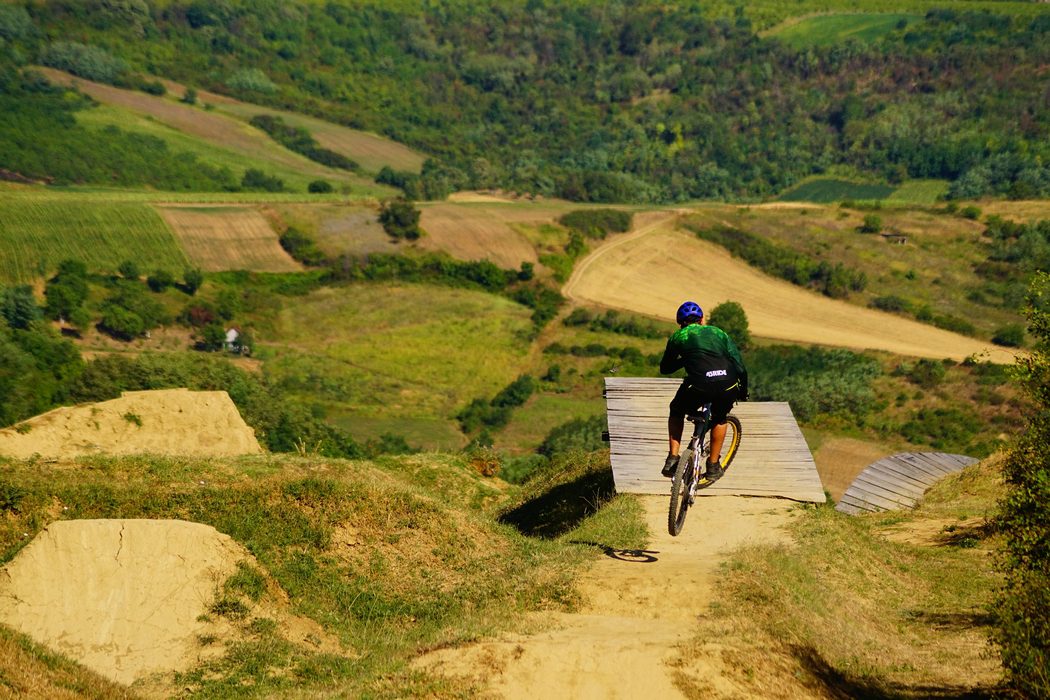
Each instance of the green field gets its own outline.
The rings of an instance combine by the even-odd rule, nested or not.
[[[805,18],[795,23],[788,22],[769,32],[769,36],[777,37],[793,48],[824,47],[842,43],[848,40],[854,40],[863,43],[874,42],[893,30],[920,18],[912,14],[891,13],[893,14],[837,14],[821,15]]]
[[[888,201],[912,204],[933,204],[948,191],[950,182],[944,180],[912,180],[902,184],[888,197]]]
[[[172,152],[190,152],[202,162],[215,166],[228,168],[238,179],[247,168],[255,168],[281,179],[289,189],[298,192],[306,192],[309,182],[319,179],[326,179],[338,189],[345,189],[354,194],[373,197],[389,196],[395,190],[374,182],[369,178],[322,166],[287,150],[275,143],[252,154],[224,147],[219,139],[215,141],[205,140],[161,123],[153,117],[140,114],[114,105],[101,104],[93,108],[76,113],[76,120],[85,126],[98,129],[114,126],[127,131],[146,134],[162,139]]]
[[[264,335],[267,373],[294,395],[325,410],[356,437],[368,438],[384,430],[405,435],[411,444],[429,447],[445,443],[456,425],[451,415],[475,398],[490,398],[517,377],[529,351],[530,311],[507,299],[480,292],[420,285],[358,284],[352,286],[324,289],[288,304]],[[361,418],[360,430],[354,421]]]
[[[847,199],[862,200],[874,200],[887,198],[894,192],[894,188],[888,185],[864,183],[859,183],[833,178],[816,178],[807,181],[781,195],[777,200],[787,202],[801,202],[830,203]]]
[[[130,260],[149,270],[165,269],[179,276],[191,263],[159,215],[147,204],[129,203],[70,198],[51,200],[4,196],[0,193],[0,282],[8,284],[28,283],[53,273],[59,262],[70,258],[84,261],[92,272],[112,272],[123,260]]]

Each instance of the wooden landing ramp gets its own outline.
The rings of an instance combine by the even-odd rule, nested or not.
[[[846,491],[836,506],[836,510],[850,514],[912,508],[929,487],[945,476],[979,461],[969,456],[936,452],[921,453],[900,453],[876,461],[859,474]]]
[[[786,402],[744,402],[736,405],[732,412],[742,422],[742,440],[738,454],[725,476],[710,487],[697,492],[701,495],[739,495],[780,497],[800,501],[824,503],[825,495],[812,455]],[[611,459],[616,489],[620,493],[670,494],[670,480],[660,476],[660,470],[667,452],[667,408],[682,380],[662,378],[625,378],[605,379]],[[687,421],[686,433],[693,427]]]

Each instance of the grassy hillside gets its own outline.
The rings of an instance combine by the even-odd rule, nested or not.
[[[131,517],[186,519],[211,524],[249,549],[257,561],[224,586],[225,603],[212,614],[228,622],[229,635],[199,643],[225,646],[228,655],[161,685],[193,698],[270,697],[290,694],[401,697],[470,694],[470,688],[411,669],[408,664],[419,653],[517,627],[524,613],[544,609],[571,610],[574,604],[574,577],[580,566],[597,555],[593,546],[572,543],[577,527],[586,529],[585,539],[616,547],[640,547],[645,539],[628,499],[611,498],[611,476],[601,456],[560,465],[555,483],[588,493],[592,506],[562,512],[560,539],[532,539],[497,521],[498,512],[544,494],[511,489],[496,479],[481,477],[464,457],[431,455],[372,463],[289,457],[206,460],[132,458],[86,460],[73,469],[7,461],[2,486],[7,517],[0,529],[0,549],[6,562],[41,528],[56,519]],[[9,687],[27,689],[27,672],[37,676],[31,687],[65,686],[70,697],[116,697],[114,689],[6,631],[0,667]],[[293,643],[272,617],[274,608],[310,618],[341,643],[343,653],[332,653]]]
[[[845,167],[875,182],[901,182],[911,178],[949,180],[951,197],[1048,195],[1046,129],[1040,84],[1048,27],[1036,3],[955,2],[946,8],[923,2],[869,2],[840,15],[841,3],[688,6],[648,3],[609,10],[600,4],[536,7],[503,2],[481,6],[452,0],[430,7],[351,0],[323,5],[307,2],[262,7],[239,1],[211,6],[173,1],[148,14],[101,9],[96,17],[59,2],[34,5],[34,13],[10,14],[10,50],[0,56],[14,76],[20,57],[101,82],[157,92],[157,75],[195,88],[380,134],[431,156],[421,173],[385,171],[382,181],[403,186],[418,199],[439,199],[456,190],[499,188],[585,201],[654,202],[775,196],[807,177]],[[57,162],[23,156],[18,165],[32,177],[67,176]],[[797,43],[756,35],[756,29],[824,12],[779,30]],[[203,121],[245,111],[216,107]],[[332,146],[341,139],[318,126],[318,137]],[[157,97],[171,111],[185,106]],[[59,129],[48,129],[46,140],[58,139]],[[854,32],[865,41],[842,42]],[[502,26],[498,35],[479,29]]]
[[[823,507],[801,511],[792,529],[795,547],[747,547],[730,559],[723,571],[720,596],[712,616],[701,621],[693,644],[684,651],[685,676],[691,688],[700,689],[705,679],[688,675],[690,660],[726,638],[749,640],[724,652],[727,665],[736,670],[759,695],[768,687],[795,688],[798,693],[832,697],[993,697],[1001,681],[1001,668],[988,649],[991,620],[989,606],[1000,579],[991,566],[1001,538],[989,521],[1003,490],[999,460],[991,460],[944,479],[931,489],[915,512],[897,512],[851,517]],[[776,663],[758,663],[773,656]]]

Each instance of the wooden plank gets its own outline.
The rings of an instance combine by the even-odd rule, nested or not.
[[[912,507],[920,500],[928,488],[945,476],[979,461],[964,455],[933,452],[929,453],[900,453],[874,462],[859,474],[843,495],[836,507],[839,511],[852,514],[883,510],[893,510]]]
[[[787,403],[783,402],[739,403],[732,412],[742,421],[742,437],[740,451],[724,477],[699,495],[746,495],[775,496],[813,502],[823,502],[825,497],[813,459]],[[606,394],[611,457],[616,487],[619,492],[669,494],[670,482],[659,474],[667,448],[666,428],[667,408],[681,380],[658,378],[618,378],[606,378]],[[686,432],[691,432],[691,424],[686,423]]]

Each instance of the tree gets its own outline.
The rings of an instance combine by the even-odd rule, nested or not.
[[[863,222],[859,229],[863,233],[879,233],[882,229],[883,223],[880,216],[873,214],[866,214],[863,218]]]
[[[157,292],[162,292],[175,283],[174,276],[166,270],[157,270],[147,277],[147,284],[152,291]]]
[[[86,299],[88,294],[88,287],[86,266],[83,262],[74,260],[65,260],[59,264],[58,272],[47,284],[45,288],[45,315],[52,319],[64,318],[68,319],[83,303]]]
[[[204,280],[204,276],[202,272],[199,268],[189,268],[184,271],[184,289],[186,293],[192,296],[202,285]]]
[[[42,311],[37,305],[30,286],[20,286],[14,288],[6,289],[0,288],[0,315],[11,329],[28,329],[33,321],[42,318]]]
[[[1050,697],[1050,274],[1039,272],[1028,290],[1027,308],[1030,333],[1038,340],[1033,353],[1017,357],[1016,373],[1019,385],[1031,402],[1024,431],[1007,455],[1003,468],[1008,493],[1001,503],[997,519],[998,531],[1006,535],[1005,552],[1001,564],[1006,578],[994,604],[998,624],[992,638],[998,647],[1008,681],[1022,697]]]
[[[417,240],[423,233],[418,226],[421,213],[408,199],[396,199],[388,202],[384,205],[380,213],[379,220],[388,234],[396,239]]]
[[[124,260],[118,268],[118,272],[126,279],[133,280],[138,280],[140,275],[139,269],[136,263],[129,260]]]
[[[748,320],[744,309],[739,303],[732,301],[727,301],[715,307],[710,313],[708,320],[708,324],[719,328],[726,332],[739,348],[744,349],[749,345],[751,339]]]
[[[226,332],[223,326],[218,323],[210,323],[203,328],[201,332],[201,339],[198,345],[199,349],[207,351],[219,351],[225,346]]]

